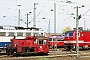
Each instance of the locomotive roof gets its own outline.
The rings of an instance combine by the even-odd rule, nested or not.
[[[34,30],[32,29],[37,30],[41,29],[42,28],[30,27],[26,28],[24,27],[12,26],[0,26],[0,29],[7,30],[24,30],[28,29],[29,30]]]
[[[37,36],[35,37],[39,40],[44,40],[48,39],[48,37],[42,36]]]
[[[84,30],[81,32],[90,32],[90,30]]]
[[[15,27],[16,31],[18,29],[28,29],[33,30],[31,29],[39,30],[41,28],[30,27],[26,28],[22,27]]]
[[[73,31],[65,31],[68,32],[74,32],[76,30],[71,30]]]
[[[90,30],[81,30],[79,31],[86,32],[90,32]],[[65,31],[68,32],[73,32],[77,30],[73,30],[71,31]]]

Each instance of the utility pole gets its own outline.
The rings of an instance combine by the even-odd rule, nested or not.
[[[28,15],[31,15],[27,13],[26,16],[27,14],[27,29],[28,27]]]
[[[20,6],[22,5],[16,5],[19,6],[18,18],[18,27],[20,27]]]
[[[79,57],[78,54],[79,49],[78,40],[78,30],[79,20],[78,16],[79,18],[78,13],[78,6],[76,6],[76,47],[77,59]]]
[[[28,29],[28,24],[31,22],[28,22],[28,14],[29,16],[30,14],[29,13],[32,13],[30,12],[26,14],[25,14],[27,17],[27,22],[25,23],[27,26]]]
[[[48,27],[48,33],[50,37],[50,20],[49,18]]]
[[[33,27],[36,27],[36,4],[37,4],[39,3],[34,3],[34,13],[33,18],[34,16],[33,23]]]
[[[55,0],[54,1],[54,36],[56,36],[56,5]],[[57,51],[57,39],[55,39],[56,43],[55,42],[55,47],[54,47]]]
[[[86,26],[85,17],[84,20],[84,30],[86,30]]]
[[[79,21],[82,16],[80,15],[78,15],[78,8],[82,8],[77,6],[76,7],[76,47],[77,59],[79,57],[78,54],[79,50],[79,46],[78,41],[79,40],[78,37],[79,33],[78,35],[78,29]],[[84,5],[81,6],[84,7]]]

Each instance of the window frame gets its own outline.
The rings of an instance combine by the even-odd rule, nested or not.
[[[0,36],[6,36],[6,32],[0,32],[1,33]],[[3,35],[3,33],[4,33],[4,34]]]
[[[8,36],[15,36],[15,33],[13,32],[8,32]],[[12,33],[13,33],[13,34],[12,35]]]

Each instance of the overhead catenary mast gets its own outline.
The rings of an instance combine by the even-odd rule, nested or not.
[[[18,27],[20,27],[20,6],[22,5],[16,5],[19,6],[18,18]]]
[[[86,26],[85,17],[84,20],[84,30],[86,30]]]
[[[34,3],[34,12],[33,19],[34,17],[33,22],[33,27],[36,27],[36,5],[39,3]]]
[[[56,5],[55,0],[54,1],[54,34],[56,37]],[[55,39],[56,42],[54,47],[57,51],[57,40]]]

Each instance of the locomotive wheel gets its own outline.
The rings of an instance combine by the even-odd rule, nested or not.
[[[6,48],[6,54],[9,55],[10,55],[10,48]]]
[[[15,50],[11,48],[7,48],[6,50],[6,54],[9,55],[16,55],[14,54]]]

